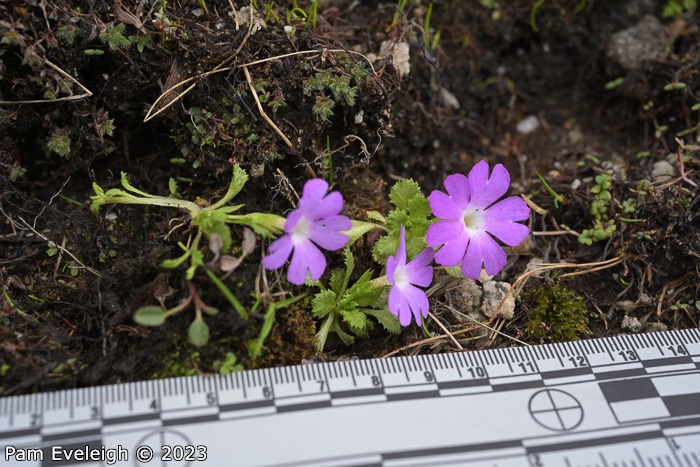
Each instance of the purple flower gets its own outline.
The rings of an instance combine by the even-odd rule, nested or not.
[[[327,182],[321,179],[312,179],[306,182],[297,209],[289,213],[284,226],[285,234],[273,242],[269,247],[269,253],[261,262],[266,269],[277,269],[283,266],[291,254],[292,257],[288,271],[288,281],[298,286],[304,283],[309,272],[312,280],[319,280],[326,267],[326,260],[319,247],[331,251],[343,248],[349,242],[349,236],[340,232],[351,229],[352,224],[349,218],[339,214],[343,207],[343,198],[339,192],[332,192],[326,195],[329,186]]]
[[[401,225],[400,240],[396,256],[389,256],[387,260],[387,280],[392,286],[389,293],[388,300],[389,309],[393,314],[398,316],[401,325],[406,327],[414,316],[417,324],[421,325],[421,317],[428,317],[429,303],[425,292],[415,286],[427,287],[432,282],[433,274],[433,268],[429,265],[433,258],[433,249],[427,248],[407,264],[404,226]]]
[[[432,247],[443,246],[435,255],[436,262],[444,266],[457,266],[461,261],[461,271],[464,276],[475,279],[479,276],[483,265],[488,275],[496,275],[506,264],[506,254],[492,237],[493,235],[507,245],[516,246],[526,238],[529,232],[528,227],[515,222],[528,219],[530,211],[525,202],[520,198],[513,196],[493,204],[507,192],[510,182],[509,172],[500,164],[495,166],[489,179],[489,165],[483,160],[474,166],[467,177],[460,174],[449,175],[443,183],[448,194],[438,191],[432,192],[429,198],[431,208],[435,216],[441,219],[431,225],[427,230],[426,241]]]

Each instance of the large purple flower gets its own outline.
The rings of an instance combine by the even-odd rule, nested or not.
[[[472,168],[467,178],[460,174],[449,175],[443,183],[448,194],[438,191],[432,192],[429,198],[431,208],[435,216],[441,219],[431,225],[427,231],[426,240],[431,247],[442,246],[434,256],[437,263],[448,267],[458,265],[461,261],[461,271],[464,276],[475,279],[479,276],[483,265],[487,274],[494,275],[501,271],[507,262],[505,253],[492,237],[494,236],[509,246],[516,246],[526,238],[529,232],[528,227],[516,222],[528,219],[530,212],[525,202],[520,198],[513,196],[493,204],[507,192],[510,182],[509,172],[500,164],[495,166],[490,177],[488,163],[481,161]]]
[[[352,224],[349,218],[339,214],[343,207],[343,198],[339,192],[332,192],[326,195],[329,186],[327,182],[321,179],[312,179],[306,182],[297,209],[289,213],[284,226],[285,234],[273,242],[269,247],[269,253],[261,262],[266,269],[277,269],[283,266],[291,254],[292,256],[288,272],[288,281],[299,286],[304,283],[308,272],[312,280],[319,280],[327,265],[324,255],[318,247],[331,251],[343,248],[349,242],[349,236],[340,232],[351,229]]]
[[[433,269],[430,265],[433,258],[433,249],[427,248],[407,264],[405,234],[404,227],[402,224],[400,234],[400,240],[396,256],[389,256],[387,260],[387,280],[392,286],[389,293],[388,300],[389,309],[393,314],[398,316],[401,325],[406,327],[414,316],[417,324],[421,325],[421,317],[428,317],[429,303],[425,292],[415,286],[427,287],[432,282],[433,274]]]

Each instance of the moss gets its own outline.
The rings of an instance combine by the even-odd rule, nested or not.
[[[574,292],[558,285],[551,286],[542,286],[530,292],[527,298],[530,303],[529,323],[526,328],[528,335],[536,339],[547,338],[553,342],[575,341],[581,334],[590,334],[591,332],[588,327],[588,315],[583,298]]]
[[[180,348],[169,355],[165,357],[162,368],[152,374],[152,378],[158,379],[174,377],[191,376],[197,374],[196,364],[198,366],[200,362],[200,356],[198,352],[183,355]]]
[[[283,310],[277,312],[276,319],[270,334],[265,343],[268,352],[263,354],[261,360],[261,366],[280,366],[301,364],[302,359],[312,358],[316,351],[316,326],[312,316],[309,312],[310,306],[309,302],[305,299]]]

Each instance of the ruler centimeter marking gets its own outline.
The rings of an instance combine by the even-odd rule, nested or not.
[[[227,375],[182,377],[0,398],[0,456],[4,456],[8,448],[49,450],[51,446],[127,446],[134,449],[140,444],[206,444],[211,463],[233,458],[232,465],[356,466],[487,465],[542,467],[551,465],[617,467],[700,467],[700,328],[547,345],[368,360],[352,360],[245,371]],[[307,452],[298,453],[299,446],[309,446]],[[123,465],[140,465],[131,459]]]

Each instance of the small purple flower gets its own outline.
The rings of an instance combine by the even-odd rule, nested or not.
[[[433,258],[433,249],[427,248],[407,264],[405,235],[404,226],[401,225],[400,240],[396,256],[389,256],[387,260],[387,280],[392,286],[389,293],[388,300],[389,309],[393,314],[398,316],[401,326],[408,326],[414,316],[417,324],[421,325],[421,317],[428,317],[429,303],[425,292],[415,286],[427,287],[433,280],[433,269],[430,265]]]
[[[312,179],[306,182],[297,209],[289,213],[284,226],[285,234],[269,245],[269,253],[261,262],[266,269],[277,269],[283,266],[291,254],[292,257],[288,271],[288,281],[298,286],[304,283],[309,272],[312,280],[319,280],[327,265],[324,255],[318,247],[333,251],[343,248],[349,242],[349,236],[340,232],[351,229],[352,224],[349,218],[339,214],[343,208],[343,198],[339,192],[332,192],[326,195],[329,186],[327,182],[321,179]]]
[[[482,160],[474,166],[467,177],[460,174],[449,175],[443,183],[448,194],[438,191],[432,192],[429,198],[431,208],[435,216],[441,219],[431,225],[427,230],[426,241],[432,247],[443,246],[435,255],[435,259],[438,264],[449,267],[458,265],[461,261],[461,271],[464,276],[475,279],[479,277],[483,265],[488,275],[495,275],[502,270],[506,263],[506,254],[492,237],[494,236],[509,246],[516,246],[526,238],[529,232],[528,227],[515,222],[528,219],[530,212],[525,202],[520,198],[513,196],[493,204],[507,192],[510,182],[509,172],[501,164],[495,165],[490,178],[488,164]]]

